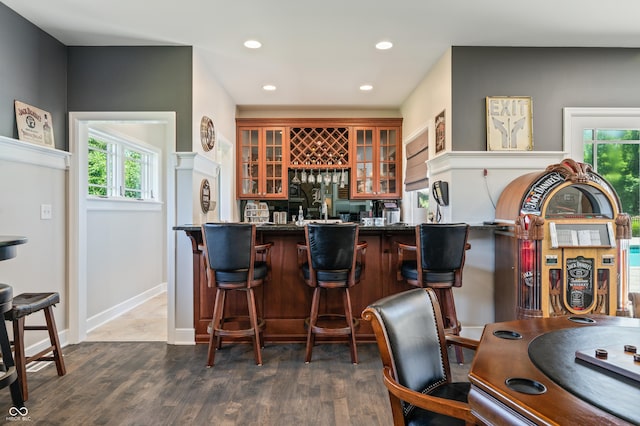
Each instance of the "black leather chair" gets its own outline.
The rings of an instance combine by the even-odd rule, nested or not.
[[[453,287],[462,287],[462,274],[465,262],[465,253],[470,247],[468,241],[469,225],[464,223],[443,224],[425,223],[416,226],[416,246],[398,244],[398,279],[417,287],[429,287],[434,289],[442,309],[445,330],[447,334],[460,335],[461,325],[457,318],[453,294]],[[463,362],[462,350],[457,347],[456,356],[459,363]],[[406,251],[415,252],[415,259],[406,259]]]
[[[262,365],[261,348],[264,342],[262,333],[265,323],[258,312],[254,288],[268,281],[270,273],[270,255],[271,243],[255,245],[256,225],[240,223],[208,223],[202,225],[202,229],[208,286],[216,289],[208,352],[207,367],[214,366],[215,350],[221,347],[223,337],[237,338],[251,337],[253,342],[256,365]],[[225,305],[227,291],[242,291],[246,293],[248,312],[247,316],[233,316],[225,317]],[[243,328],[248,319],[248,327]],[[225,328],[225,323],[232,326]]]
[[[368,306],[363,312],[362,316],[365,320],[370,321],[375,334],[383,366],[383,381],[388,390],[393,415],[394,425],[423,425],[476,424],[476,419],[471,412],[467,398],[470,387],[470,382],[452,382],[446,343],[450,343],[475,350],[478,345],[477,341],[453,335],[445,335],[442,316],[433,290],[428,289],[413,289],[386,297]]]
[[[352,363],[358,364],[355,329],[358,321],[353,317],[349,289],[360,281],[364,268],[364,261],[366,253],[366,243],[358,243],[358,225],[351,223],[346,224],[309,224],[305,226],[305,236],[306,244],[304,249],[306,256],[301,265],[301,271],[304,281],[314,289],[312,299],[307,335],[305,362],[310,363],[316,335],[327,336],[348,336],[349,340]],[[343,314],[328,312],[319,313],[321,292],[333,289],[339,289],[343,291]]]

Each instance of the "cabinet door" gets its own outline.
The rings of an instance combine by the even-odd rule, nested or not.
[[[376,160],[374,157],[377,153],[374,140],[375,136],[375,128],[354,128],[354,140],[352,144],[352,161],[353,168],[351,174],[351,194],[352,198],[369,198],[375,191],[375,186]]]
[[[282,161],[286,157],[285,128],[250,128],[240,127],[238,131],[238,151],[237,192],[238,198],[251,199],[285,199],[287,195],[286,165]]]
[[[355,199],[386,198],[401,198],[401,192],[400,180],[401,170],[399,155],[400,130],[396,127],[383,128],[378,126],[373,128],[354,128],[355,134],[352,153],[353,165],[351,184],[351,197]]]
[[[378,178],[374,181],[379,185],[376,191],[376,195],[381,198],[400,198],[401,194],[400,167],[399,156],[399,130],[396,128],[377,128],[378,142]]]
[[[264,174],[261,179],[263,185],[261,191],[261,197],[276,199],[286,197],[287,173],[287,169],[283,161],[286,157],[285,148],[286,150],[285,137],[286,132],[284,128],[263,128],[264,152]]]
[[[260,178],[260,162],[261,156],[260,151],[261,147],[260,140],[260,129],[256,128],[240,128],[238,131],[238,138],[237,142],[238,146],[237,195],[243,198],[255,198],[259,196],[260,190],[259,184]]]

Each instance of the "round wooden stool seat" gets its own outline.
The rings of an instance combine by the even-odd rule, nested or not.
[[[16,296],[12,299],[12,307],[4,313],[5,320],[13,322],[15,363],[22,390],[22,396],[26,402],[28,398],[26,366],[31,361],[55,361],[58,376],[66,375],[66,370],[62,356],[62,353],[52,308],[61,300],[58,292],[45,292],[43,293],[23,293]],[[49,335],[50,346],[31,356],[26,356],[24,345],[24,332],[31,330],[47,330]],[[46,325],[25,325],[25,317],[42,310],[45,316]]]
[[[55,292],[50,293],[23,293],[13,298],[12,304],[13,306],[11,310],[5,314],[5,319],[11,321],[26,316],[50,306],[57,304],[60,300],[59,293]]]

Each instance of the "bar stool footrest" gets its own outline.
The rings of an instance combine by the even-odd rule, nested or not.
[[[334,336],[351,335],[351,327],[348,326],[338,327],[320,326],[316,325],[311,328],[313,332],[318,335],[330,336]],[[335,321],[340,320],[345,323],[347,322],[345,315],[339,314],[319,314],[317,320],[318,322]],[[355,318],[352,318],[352,323],[354,328],[359,327],[359,320]],[[305,325],[308,329],[310,321],[310,318],[305,318]]]

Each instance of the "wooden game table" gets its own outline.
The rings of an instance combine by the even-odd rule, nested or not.
[[[640,372],[640,362],[633,361],[633,354],[624,351],[624,345],[636,346],[640,352],[640,319],[595,315],[528,319],[486,325],[469,374],[472,385],[469,400],[473,412],[482,423],[502,425],[534,424],[547,425],[607,425],[640,424],[640,383],[637,376]],[[608,358],[595,360],[595,349],[604,349],[608,351]]]

